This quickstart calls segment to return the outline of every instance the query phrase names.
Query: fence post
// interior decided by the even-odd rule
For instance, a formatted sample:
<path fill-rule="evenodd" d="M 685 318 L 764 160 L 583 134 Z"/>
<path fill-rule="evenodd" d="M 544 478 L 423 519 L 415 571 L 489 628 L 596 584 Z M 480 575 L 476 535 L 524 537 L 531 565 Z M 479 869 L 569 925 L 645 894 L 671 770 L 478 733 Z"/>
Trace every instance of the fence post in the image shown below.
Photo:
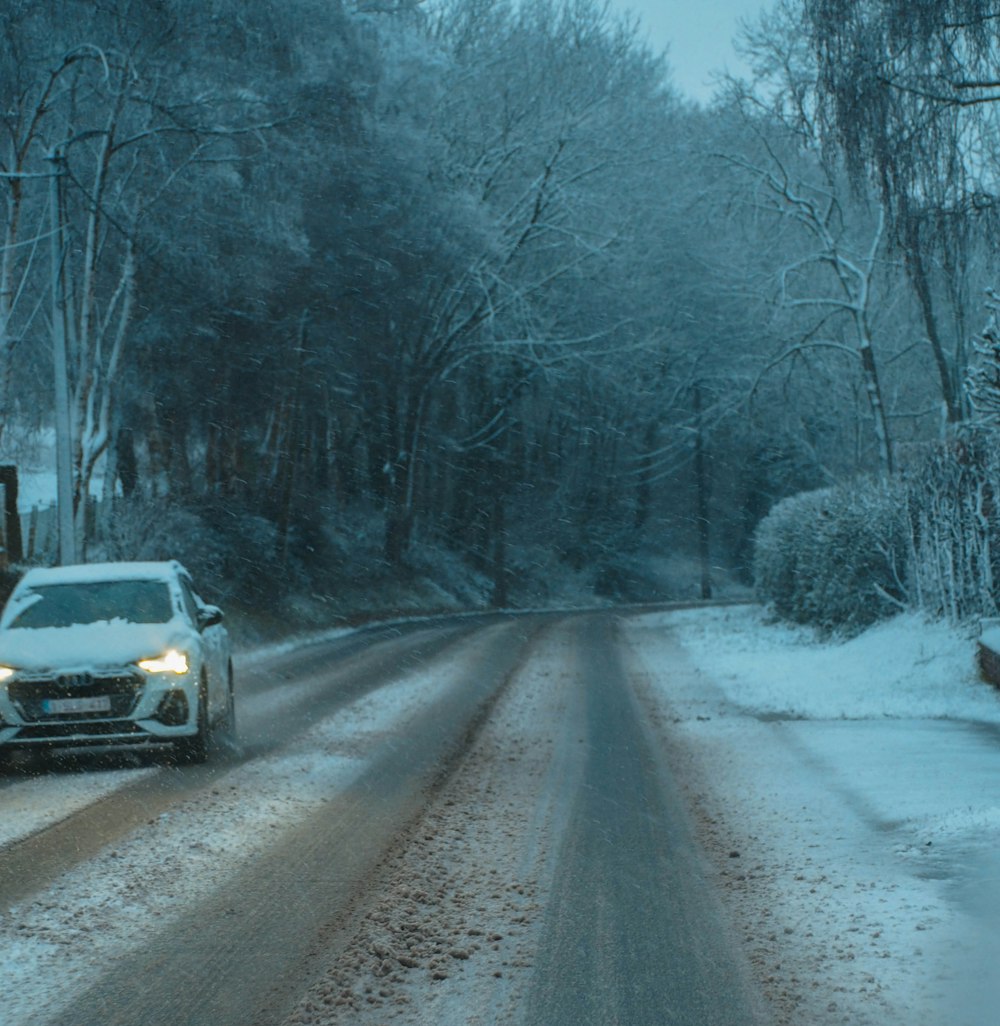
<path fill-rule="evenodd" d="M 19 563 L 23 558 L 23 551 L 20 520 L 18 513 L 18 479 L 16 465 L 0 465 L 0 483 L 3 487 L 4 497 L 4 513 L 3 518 L 7 560 L 11 563 Z"/>

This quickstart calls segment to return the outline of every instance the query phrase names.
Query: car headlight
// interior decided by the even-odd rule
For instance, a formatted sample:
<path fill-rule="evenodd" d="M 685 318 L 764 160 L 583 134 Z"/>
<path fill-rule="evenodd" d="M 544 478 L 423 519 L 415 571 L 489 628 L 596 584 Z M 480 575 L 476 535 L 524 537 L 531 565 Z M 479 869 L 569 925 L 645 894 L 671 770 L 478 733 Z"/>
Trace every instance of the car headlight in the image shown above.
<path fill-rule="evenodd" d="M 178 650 L 172 649 L 157 657 L 148 659 L 140 660 L 137 665 L 146 672 L 153 673 L 166 673 L 171 672 L 179 675 L 187 672 L 189 667 L 186 654 Z"/>
<path fill-rule="evenodd" d="M 16 670 L 14 668 L 0 665 L 0 683 L 8 679 L 15 674 Z"/>

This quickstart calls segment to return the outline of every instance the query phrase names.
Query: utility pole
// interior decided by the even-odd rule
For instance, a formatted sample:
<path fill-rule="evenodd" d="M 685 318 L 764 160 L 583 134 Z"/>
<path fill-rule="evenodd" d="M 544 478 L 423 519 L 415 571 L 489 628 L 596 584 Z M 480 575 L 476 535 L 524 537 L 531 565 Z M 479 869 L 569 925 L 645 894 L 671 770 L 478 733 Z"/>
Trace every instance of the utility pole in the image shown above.
<path fill-rule="evenodd" d="M 64 565 L 76 563 L 76 551 L 73 500 L 72 431 L 70 404 L 66 331 L 66 303 L 63 268 L 64 252 L 60 194 L 64 157 L 58 148 L 50 153 L 48 160 L 53 164 L 53 172 L 50 177 L 50 235 L 53 363 L 54 368 L 56 457 L 57 487 L 57 515 L 59 542 L 59 564 Z"/>

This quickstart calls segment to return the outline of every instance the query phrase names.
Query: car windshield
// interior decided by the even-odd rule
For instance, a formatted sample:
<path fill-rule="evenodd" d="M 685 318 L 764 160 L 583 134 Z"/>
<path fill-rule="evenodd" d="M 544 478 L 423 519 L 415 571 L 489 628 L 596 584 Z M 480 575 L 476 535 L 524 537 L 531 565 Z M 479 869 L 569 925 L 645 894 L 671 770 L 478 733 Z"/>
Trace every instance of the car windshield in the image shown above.
<path fill-rule="evenodd" d="M 165 582 L 152 580 L 115 580 L 109 581 L 58 584 L 35 587 L 25 598 L 27 603 L 8 625 L 13 628 L 63 627 L 118 619 L 135 623 L 163 623 L 169 621 L 173 614 L 169 588 Z"/>

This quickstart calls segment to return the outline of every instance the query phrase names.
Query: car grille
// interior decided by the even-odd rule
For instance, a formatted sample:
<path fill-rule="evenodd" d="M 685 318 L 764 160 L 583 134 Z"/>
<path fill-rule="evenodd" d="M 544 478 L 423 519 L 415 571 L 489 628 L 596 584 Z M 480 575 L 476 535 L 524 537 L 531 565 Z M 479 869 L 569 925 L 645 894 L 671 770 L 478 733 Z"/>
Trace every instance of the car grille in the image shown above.
<path fill-rule="evenodd" d="M 81 745 L 108 743 L 121 744 L 138 743 L 147 743 L 157 740 L 136 724 L 131 722 L 92 721 L 70 724 L 63 722 L 41 723 L 22 727 L 10 743 L 16 746 L 31 744 L 53 743 Z"/>
<path fill-rule="evenodd" d="M 31 722 L 73 721 L 122 718 L 131 715 L 143 686 L 143 678 L 137 674 L 120 673 L 116 674 L 79 674 L 40 678 L 17 679 L 8 685 L 8 695 L 26 721 Z M 43 701 L 54 699 L 104 697 L 110 698 L 111 711 L 48 714 L 43 711 Z"/>

